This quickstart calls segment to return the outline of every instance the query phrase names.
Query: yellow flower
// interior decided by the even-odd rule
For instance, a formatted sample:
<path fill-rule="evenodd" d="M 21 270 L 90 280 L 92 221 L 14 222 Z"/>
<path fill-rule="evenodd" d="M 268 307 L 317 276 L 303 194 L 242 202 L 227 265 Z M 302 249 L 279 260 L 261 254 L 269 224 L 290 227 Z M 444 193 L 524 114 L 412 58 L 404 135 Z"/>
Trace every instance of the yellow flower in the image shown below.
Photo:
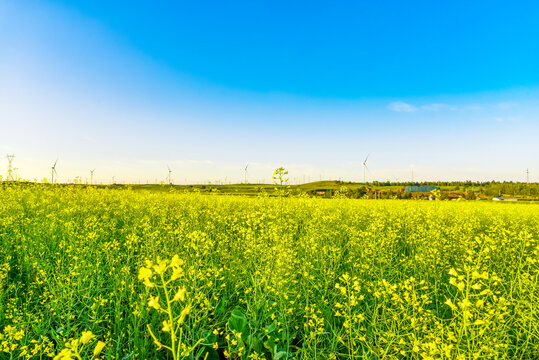
<path fill-rule="evenodd" d="M 152 274 L 152 270 L 148 268 L 144 267 L 143 267 L 139 269 L 138 279 L 141 281 L 146 280 L 151 278 Z"/>
<path fill-rule="evenodd" d="M 461 301 L 459 305 L 464 309 L 465 308 L 469 308 L 472 304 L 468 298 L 466 298 Z"/>
<path fill-rule="evenodd" d="M 167 261 L 165 260 L 163 260 L 159 262 L 159 264 L 153 266 L 154 270 L 157 274 L 161 274 L 164 273 L 167 267 Z"/>
<path fill-rule="evenodd" d="M 449 306 L 450 306 L 452 310 L 456 310 L 458 308 L 452 303 L 451 299 L 446 299 L 448 300 L 444 303 Z"/>
<path fill-rule="evenodd" d="M 72 352 L 71 350 L 66 348 L 67 349 L 63 349 L 59 354 L 54 357 L 54 360 L 72 360 Z"/>
<path fill-rule="evenodd" d="M 91 332 L 93 331 L 83 331 L 80 340 L 82 344 L 86 344 L 94 338 L 96 336 Z"/>
<path fill-rule="evenodd" d="M 99 340 L 95 347 L 93 353 L 94 356 L 96 356 L 102 351 L 106 344 L 104 342 L 100 341 Z"/>
<path fill-rule="evenodd" d="M 178 319 L 178 323 L 182 325 L 185 320 L 185 317 L 190 313 L 191 307 L 189 304 L 188 306 L 183 309 L 180 314 L 180 318 Z"/>
<path fill-rule="evenodd" d="M 173 270 L 173 272 L 171 276 L 171 281 L 175 280 L 181 277 L 183 273 L 183 269 L 179 267 L 174 267 Z"/>
<path fill-rule="evenodd" d="M 170 326 L 169 322 L 165 320 L 164 322 L 163 320 L 163 326 L 162 331 L 165 332 L 170 332 L 171 329 Z"/>
<path fill-rule="evenodd" d="M 184 260 L 180 259 L 178 255 L 174 255 L 171 261 L 170 265 L 173 267 L 178 267 L 182 266 L 184 262 L 182 261 Z"/>
<path fill-rule="evenodd" d="M 184 301 L 185 301 L 186 290 L 185 287 L 181 287 L 183 288 L 180 288 L 174 297 L 174 300 L 179 300 L 183 302 Z"/>
<path fill-rule="evenodd" d="M 155 296 L 150 296 L 150 298 L 148 302 L 148 306 L 157 310 L 161 309 L 160 308 L 159 301 L 159 296 L 153 297 Z"/>

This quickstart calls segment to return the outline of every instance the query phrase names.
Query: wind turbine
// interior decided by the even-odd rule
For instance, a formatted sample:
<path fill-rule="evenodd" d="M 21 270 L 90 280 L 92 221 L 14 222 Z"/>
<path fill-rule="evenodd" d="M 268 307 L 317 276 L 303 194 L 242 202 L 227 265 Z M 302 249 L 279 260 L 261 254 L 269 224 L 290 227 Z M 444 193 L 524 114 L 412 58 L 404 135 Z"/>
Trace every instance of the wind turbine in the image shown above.
<path fill-rule="evenodd" d="M 168 165 L 167 164 L 168 172 L 168 180 L 170 185 L 172 185 L 171 176 L 172 171 Z"/>
<path fill-rule="evenodd" d="M 54 174 L 56 174 L 57 176 L 56 167 L 57 163 L 58 159 L 59 158 L 57 158 L 54 164 L 51 168 L 51 183 L 54 183 Z"/>
<path fill-rule="evenodd" d="M 247 171 L 249 164 L 248 162 L 244 169 L 244 183 L 247 184 L 247 172 L 249 171 Z"/>
<path fill-rule="evenodd" d="M 363 181 L 366 185 L 366 169 L 368 169 L 366 163 L 370 155 L 369 153 L 363 162 L 362 161 L 363 171 L 363 180 L 365 181 Z"/>
<path fill-rule="evenodd" d="M 92 170 L 90 170 L 91 177 L 90 181 L 90 185 L 94 184 L 93 183 L 93 176 L 95 169 L 95 168 Z"/>

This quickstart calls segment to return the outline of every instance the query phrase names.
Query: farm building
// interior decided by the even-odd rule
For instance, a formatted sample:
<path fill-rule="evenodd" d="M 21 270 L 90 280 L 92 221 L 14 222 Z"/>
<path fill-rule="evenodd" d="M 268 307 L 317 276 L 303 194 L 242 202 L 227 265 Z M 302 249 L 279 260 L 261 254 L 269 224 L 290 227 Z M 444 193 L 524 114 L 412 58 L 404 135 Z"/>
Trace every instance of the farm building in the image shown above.
<path fill-rule="evenodd" d="M 407 193 L 413 192 L 418 193 L 426 193 L 430 192 L 434 190 L 439 190 L 439 187 L 435 186 L 407 186 L 404 192 Z"/>
<path fill-rule="evenodd" d="M 313 190 L 315 191 L 317 195 L 323 196 L 324 195 L 329 194 L 331 195 L 333 190 L 331 189 L 315 189 L 317 190 Z"/>

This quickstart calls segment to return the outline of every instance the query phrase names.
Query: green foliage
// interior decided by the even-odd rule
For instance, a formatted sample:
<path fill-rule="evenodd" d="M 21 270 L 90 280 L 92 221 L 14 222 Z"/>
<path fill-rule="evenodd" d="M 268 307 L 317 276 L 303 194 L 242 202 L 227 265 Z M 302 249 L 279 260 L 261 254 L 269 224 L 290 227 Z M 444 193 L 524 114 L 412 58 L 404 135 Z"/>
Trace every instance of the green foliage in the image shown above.
<path fill-rule="evenodd" d="M 3 184 L 0 193 L 0 359 L 80 358 L 127 359 L 293 359 L 535 359 L 539 349 L 539 294 L 537 288 L 539 272 L 539 203 L 505 204 L 486 202 L 363 200 L 284 197 L 207 196 L 202 193 L 163 191 L 159 192 L 82 186 Z M 346 184 L 346 193 L 356 190 Z"/>

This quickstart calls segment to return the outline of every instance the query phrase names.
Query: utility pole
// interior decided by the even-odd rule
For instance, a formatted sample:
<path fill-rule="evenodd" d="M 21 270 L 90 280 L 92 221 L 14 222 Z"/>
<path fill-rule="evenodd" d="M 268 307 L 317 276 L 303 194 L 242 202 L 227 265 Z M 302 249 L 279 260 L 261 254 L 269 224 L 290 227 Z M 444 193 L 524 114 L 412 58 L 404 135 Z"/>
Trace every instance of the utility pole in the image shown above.
<path fill-rule="evenodd" d="M 173 186 L 172 185 L 172 181 L 171 176 L 172 171 L 168 165 L 167 164 L 168 172 L 168 179 L 169 185 Z"/>
<path fill-rule="evenodd" d="M 528 185 L 528 196 L 532 195 L 531 194 L 531 191 L 529 181 L 529 169 L 526 169 L 527 187 Z"/>
<path fill-rule="evenodd" d="M 14 154 L 7 154 L 8 164 L 8 171 L 6 180 L 8 181 L 12 181 L 13 179 L 13 169 L 14 171 L 12 164 L 13 164 L 13 160 L 15 156 Z"/>

